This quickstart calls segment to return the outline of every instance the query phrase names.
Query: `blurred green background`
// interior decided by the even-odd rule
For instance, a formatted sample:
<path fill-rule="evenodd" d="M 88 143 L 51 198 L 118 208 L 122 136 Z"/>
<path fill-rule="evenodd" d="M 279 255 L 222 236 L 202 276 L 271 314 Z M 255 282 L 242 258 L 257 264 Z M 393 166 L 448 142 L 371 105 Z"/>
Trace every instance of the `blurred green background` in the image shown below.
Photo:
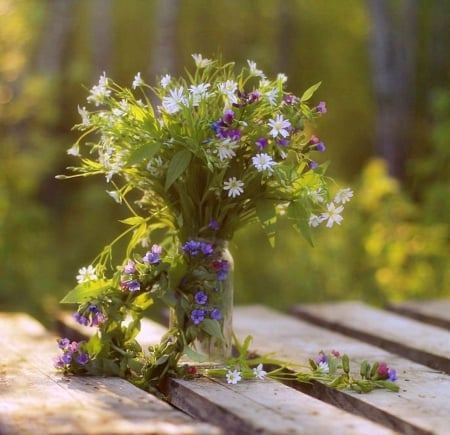
<path fill-rule="evenodd" d="M 151 84 L 160 73 L 182 74 L 185 65 L 192 65 L 191 53 L 212 57 L 219 53 L 241 66 L 250 58 L 270 77 L 279 72 L 287 73 L 289 89 L 298 94 L 317 81 L 323 83 L 316 98 L 328 103 L 328 114 L 320 120 L 316 133 L 326 144 L 331 173 L 342 187 L 351 186 L 356 197 L 346 208 L 342 227 L 316 230 L 314 248 L 285 227 L 273 250 L 256 225 L 238 233 L 232 245 L 236 266 L 236 303 L 264 303 L 283 310 L 292 303 L 358 299 L 378 305 L 396 299 L 450 297 L 449 272 L 449 145 L 450 141 L 449 32 L 450 1 L 442 0 L 5 0 L 0 0 L 0 310 L 26 310 L 47 323 L 57 308 L 59 299 L 74 286 L 77 269 L 90 263 L 103 246 L 124 228 L 117 221 L 124 213 L 107 194 L 103 177 L 67 182 L 54 179 L 74 162 L 65 152 L 77 138 L 71 127 L 80 121 L 76 105 L 84 105 L 89 89 L 104 71 L 117 82 L 130 86 L 137 71 Z"/>

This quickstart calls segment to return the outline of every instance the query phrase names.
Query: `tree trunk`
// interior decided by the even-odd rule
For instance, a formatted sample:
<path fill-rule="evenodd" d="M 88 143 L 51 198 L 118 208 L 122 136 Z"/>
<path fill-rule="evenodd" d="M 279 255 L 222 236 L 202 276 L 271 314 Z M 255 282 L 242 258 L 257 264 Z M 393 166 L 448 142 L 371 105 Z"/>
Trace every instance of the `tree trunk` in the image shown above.
<path fill-rule="evenodd" d="M 389 0 L 367 0 L 372 23 L 372 27 L 370 35 L 370 52 L 372 64 L 373 89 L 376 106 L 375 126 L 375 150 L 377 154 L 386 160 L 389 173 L 393 177 L 401 179 L 404 175 L 405 163 L 410 142 L 413 136 L 414 122 L 415 87 L 416 72 L 418 2 L 414 0 L 402 0 L 398 2 L 393 2 Z"/>
<path fill-rule="evenodd" d="M 48 0 L 48 14 L 47 23 L 43 30 L 42 43 L 39 49 L 36 60 L 36 69 L 38 74 L 48 75 L 54 77 L 60 75 L 63 68 L 64 60 L 71 27 L 73 23 L 73 9 L 76 3 L 76 0 Z"/>
<path fill-rule="evenodd" d="M 157 0 L 156 11 L 154 21 L 153 46 L 152 54 L 149 69 L 149 74 L 152 83 L 154 80 L 155 76 L 165 73 L 174 73 L 176 66 L 176 55 L 175 51 L 176 45 L 176 28 L 179 6 L 179 0 Z"/>
<path fill-rule="evenodd" d="M 96 78 L 105 71 L 108 73 L 108 71 L 111 67 L 112 47 L 112 10 L 111 12 L 112 2 L 109 0 L 93 0 L 91 4 L 91 24 L 92 46 L 93 61 L 92 62 L 94 77 Z"/>

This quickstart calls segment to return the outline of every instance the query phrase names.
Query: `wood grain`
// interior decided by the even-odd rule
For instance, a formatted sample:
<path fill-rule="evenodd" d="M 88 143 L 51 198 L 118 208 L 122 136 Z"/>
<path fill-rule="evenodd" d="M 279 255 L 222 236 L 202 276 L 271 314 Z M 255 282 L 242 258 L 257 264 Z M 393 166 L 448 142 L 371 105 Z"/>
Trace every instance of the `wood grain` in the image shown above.
<path fill-rule="evenodd" d="M 427 323 L 450 330 L 450 299 L 438 299 L 440 300 L 406 301 L 398 303 L 391 303 L 387 305 L 387 309 L 401 314 L 423 322 Z"/>
<path fill-rule="evenodd" d="M 292 307 L 291 312 L 304 319 L 314 323 L 359 339 L 396 353 L 437 370 L 443 371 L 450 375 L 450 332 L 434 326 L 425 324 L 387 311 L 371 307 L 362 303 L 350 301 L 332 304 L 323 304 L 299 305 Z"/>
<path fill-rule="evenodd" d="M 55 337 L 46 332 L 40 324 L 24 314 L 0 314 L 0 349 L 0 431 L 1 435 L 46 434 L 163 434 L 221 434 L 218 428 L 209 424 L 196 421 L 155 396 L 148 394 L 119 378 L 65 376 L 55 371 L 52 365 L 52 357 L 58 353 Z"/>
<path fill-rule="evenodd" d="M 279 358 L 296 363 L 305 364 L 309 358 L 314 358 L 321 350 L 328 351 L 335 349 L 350 356 L 355 363 L 353 369 L 358 373 L 360 363 L 364 360 L 385 362 L 398 370 L 400 393 L 380 391 L 360 395 L 352 392 L 334 390 L 317 383 L 311 386 L 299 384 L 298 388 L 339 407 L 370 419 L 400 432 L 419 434 L 431 433 L 449 435 L 450 376 L 421 365 L 377 347 L 318 326 L 282 314 L 261 306 L 248 307 L 236 307 L 234 318 L 234 330 L 241 340 L 248 335 L 253 335 L 252 350 L 260 354 L 274 353 Z M 408 336 L 408 331 L 403 332 Z"/>

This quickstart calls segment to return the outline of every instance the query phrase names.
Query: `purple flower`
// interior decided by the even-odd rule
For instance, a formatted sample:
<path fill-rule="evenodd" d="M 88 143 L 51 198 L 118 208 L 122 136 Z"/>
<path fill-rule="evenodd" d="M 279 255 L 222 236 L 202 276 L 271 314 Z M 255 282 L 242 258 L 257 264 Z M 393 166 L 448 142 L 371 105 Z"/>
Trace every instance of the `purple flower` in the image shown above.
<path fill-rule="evenodd" d="M 127 283 L 127 287 L 130 292 L 140 291 L 140 283 L 136 280 L 132 280 Z"/>
<path fill-rule="evenodd" d="M 277 141 L 278 145 L 285 147 L 289 145 L 289 139 L 285 138 L 278 138 Z"/>
<path fill-rule="evenodd" d="M 309 144 L 312 145 L 316 144 L 320 142 L 319 138 L 314 135 L 312 135 L 309 141 Z"/>
<path fill-rule="evenodd" d="M 203 305 L 207 302 L 208 298 L 208 297 L 203 291 L 199 291 L 195 294 L 194 299 L 197 304 Z"/>
<path fill-rule="evenodd" d="M 72 361 L 72 354 L 69 352 L 65 352 L 60 358 L 62 363 L 65 364 L 70 364 Z"/>
<path fill-rule="evenodd" d="M 105 315 L 101 312 L 99 310 L 93 317 L 91 322 L 91 326 L 98 326 L 103 323 L 106 319 Z"/>
<path fill-rule="evenodd" d="M 229 268 L 229 262 L 226 260 L 219 260 L 221 261 L 216 261 L 213 263 L 213 267 L 217 270 L 217 280 L 221 281 L 225 280 L 228 274 Z"/>
<path fill-rule="evenodd" d="M 86 317 L 77 312 L 73 313 L 73 318 L 80 324 L 84 326 L 88 326 L 89 324 L 89 319 Z"/>
<path fill-rule="evenodd" d="M 67 349 L 70 343 L 70 340 L 68 338 L 58 339 L 58 347 L 63 350 Z"/>
<path fill-rule="evenodd" d="M 219 308 L 215 308 L 211 311 L 210 316 L 211 318 L 215 320 L 220 320 L 222 317 L 221 313 Z"/>
<path fill-rule="evenodd" d="M 208 226 L 212 231 L 217 231 L 219 229 L 219 225 L 217 221 L 215 220 L 211 220 Z"/>
<path fill-rule="evenodd" d="M 123 269 L 126 274 L 134 274 L 136 271 L 135 262 L 131 260 L 128 260 L 127 264 L 123 267 L 125 268 Z"/>
<path fill-rule="evenodd" d="M 91 304 L 88 309 L 89 309 L 89 311 L 93 313 L 97 313 L 99 311 L 96 305 L 92 304 Z"/>
<path fill-rule="evenodd" d="M 263 150 L 268 144 L 268 142 L 266 138 L 264 137 L 259 137 L 261 138 L 257 139 L 255 143 L 257 147 L 261 150 Z"/>
<path fill-rule="evenodd" d="M 322 101 L 320 101 L 316 108 L 317 112 L 325 114 L 327 111 L 326 102 Z"/>
<path fill-rule="evenodd" d="M 205 311 L 201 309 L 194 309 L 191 313 L 191 318 L 194 323 L 195 324 L 197 325 L 204 320 L 205 316 Z"/>
<path fill-rule="evenodd" d="M 61 357 L 57 357 L 53 359 L 54 366 L 55 368 L 59 368 L 60 369 L 64 367 L 65 365 L 66 364 L 62 361 Z"/>
<path fill-rule="evenodd" d="M 284 96 L 283 101 L 287 104 L 292 105 L 296 103 L 297 97 L 295 95 L 291 94 Z"/>
<path fill-rule="evenodd" d="M 323 142 L 319 142 L 315 145 L 315 149 L 320 152 L 324 152 L 326 148 Z"/>
<path fill-rule="evenodd" d="M 397 379 L 397 374 L 395 369 L 389 369 L 388 372 L 388 380 L 392 382 L 396 381 Z"/>
<path fill-rule="evenodd" d="M 222 119 L 223 123 L 227 125 L 231 125 L 234 120 L 235 115 L 233 111 L 229 109 L 228 109 L 224 111 L 224 114 Z"/>
<path fill-rule="evenodd" d="M 144 263 L 149 264 L 156 264 L 160 262 L 161 261 L 160 256 L 162 249 L 159 245 L 153 245 L 150 251 L 147 252 L 143 258 Z"/>
<path fill-rule="evenodd" d="M 68 352 L 73 353 L 78 351 L 79 349 L 79 343 L 75 341 L 72 341 L 68 347 Z"/>
<path fill-rule="evenodd" d="M 313 170 L 319 166 L 317 162 L 313 161 L 310 161 L 308 164 L 309 168 L 312 170 Z"/>
<path fill-rule="evenodd" d="M 378 368 L 377 372 L 380 376 L 385 377 L 389 376 L 388 375 L 389 369 L 386 363 L 381 363 Z"/>
<path fill-rule="evenodd" d="M 327 363 L 328 361 L 328 359 L 326 355 L 322 352 L 320 352 L 319 355 L 320 355 L 318 359 L 316 360 L 317 364 L 323 363 Z"/>
<path fill-rule="evenodd" d="M 251 93 L 248 101 L 250 102 L 248 103 L 252 103 L 256 101 L 261 97 L 261 93 L 260 92 L 256 90 Z"/>
<path fill-rule="evenodd" d="M 202 252 L 205 256 L 209 256 L 213 254 L 214 253 L 214 249 L 212 244 L 204 242 L 200 244 L 201 253 Z"/>
<path fill-rule="evenodd" d="M 81 352 L 77 357 L 76 359 L 78 363 L 82 365 L 86 365 L 89 361 L 89 355 L 85 352 Z"/>
<path fill-rule="evenodd" d="M 182 248 L 182 250 L 186 253 L 191 255 L 194 256 L 198 255 L 201 247 L 200 242 L 194 240 L 190 240 L 184 244 Z"/>

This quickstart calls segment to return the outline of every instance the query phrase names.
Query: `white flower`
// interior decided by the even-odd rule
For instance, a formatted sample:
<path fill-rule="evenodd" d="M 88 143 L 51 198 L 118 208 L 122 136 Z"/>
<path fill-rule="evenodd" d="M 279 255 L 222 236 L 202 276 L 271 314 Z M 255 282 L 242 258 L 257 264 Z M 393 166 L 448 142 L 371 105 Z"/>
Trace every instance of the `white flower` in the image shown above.
<path fill-rule="evenodd" d="M 325 225 L 329 228 L 330 228 L 332 227 L 334 223 L 339 224 L 341 223 L 343 219 L 341 215 L 339 214 L 343 212 L 344 208 L 343 206 L 336 207 L 334 203 L 332 202 L 327 205 L 327 212 L 325 212 L 321 214 L 321 220 L 323 221 L 328 220 L 327 224 Z"/>
<path fill-rule="evenodd" d="M 113 198 L 115 202 L 121 204 L 122 202 L 122 198 L 119 193 L 118 191 L 106 191 L 109 196 Z"/>
<path fill-rule="evenodd" d="M 308 220 L 309 226 L 314 228 L 319 226 L 322 221 L 322 218 L 314 214 L 310 214 L 309 221 Z"/>
<path fill-rule="evenodd" d="M 79 147 L 77 143 L 75 144 L 67 150 L 67 154 L 69 155 L 76 156 L 80 156 Z"/>
<path fill-rule="evenodd" d="M 87 98 L 88 101 L 93 103 L 97 106 L 103 103 L 106 98 L 110 95 L 111 91 L 107 88 L 108 80 L 104 72 L 100 77 L 98 85 L 93 86 L 90 91 L 90 95 Z"/>
<path fill-rule="evenodd" d="M 274 172 L 272 166 L 278 164 L 273 160 L 271 156 L 265 153 L 260 153 L 253 157 L 252 160 L 254 166 L 258 171 L 262 171 L 266 170 L 270 173 Z"/>
<path fill-rule="evenodd" d="M 189 89 L 193 97 L 193 104 L 194 106 L 198 106 L 199 102 L 208 98 L 211 94 L 206 91 L 210 87 L 210 83 L 202 83 L 198 85 L 192 85 Z"/>
<path fill-rule="evenodd" d="M 242 379 L 241 374 L 239 371 L 235 370 L 232 371 L 230 370 L 229 369 L 226 375 L 227 383 L 230 384 L 237 384 Z"/>
<path fill-rule="evenodd" d="M 85 107 L 80 107 L 78 104 L 77 109 L 78 107 L 78 112 L 80 115 L 82 119 L 82 124 L 86 126 L 89 126 L 90 122 L 89 115 L 89 113 Z"/>
<path fill-rule="evenodd" d="M 79 284 L 84 283 L 90 281 L 96 280 L 98 279 L 94 269 L 92 265 L 90 265 L 86 268 L 87 267 L 81 267 L 83 268 L 79 269 L 78 274 L 76 278 Z"/>
<path fill-rule="evenodd" d="M 323 196 L 324 192 L 322 188 L 318 188 L 312 191 L 309 191 L 309 195 L 310 195 L 314 203 L 322 203 L 324 202 L 324 198 Z"/>
<path fill-rule="evenodd" d="M 184 95 L 184 87 L 178 87 L 180 88 L 170 90 L 170 97 L 164 97 L 163 100 L 162 105 L 164 109 L 167 113 L 173 114 L 179 111 L 182 105 L 186 104 L 186 98 Z"/>
<path fill-rule="evenodd" d="M 284 119 L 282 114 L 277 114 L 276 119 L 270 119 L 268 123 L 269 127 L 273 128 L 272 129 L 269 133 L 272 137 L 276 138 L 279 134 L 280 135 L 284 138 L 288 136 L 289 134 L 288 128 L 289 129 L 291 125 L 289 121 Z"/>
<path fill-rule="evenodd" d="M 135 89 L 140 86 L 144 85 L 144 81 L 143 80 L 141 77 L 141 73 L 139 71 L 135 76 L 133 81 L 132 84 L 132 88 Z"/>
<path fill-rule="evenodd" d="M 220 93 L 224 96 L 227 103 L 227 105 L 233 104 L 239 102 L 235 93 L 237 89 L 238 86 L 236 82 L 231 80 L 228 80 L 224 83 L 219 83 L 217 86 Z"/>
<path fill-rule="evenodd" d="M 226 138 L 217 144 L 217 148 L 216 151 L 219 156 L 220 160 L 224 161 L 222 160 L 230 159 L 236 155 L 234 151 L 238 146 L 237 142 L 233 141 L 229 138 Z"/>
<path fill-rule="evenodd" d="M 265 78 L 265 75 L 262 70 L 258 69 L 257 70 L 257 66 L 255 62 L 250 60 L 247 60 L 248 66 L 249 64 L 250 73 L 251 75 L 256 76 L 263 78 Z"/>
<path fill-rule="evenodd" d="M 271 105 L 275 105 L 279 93 L 277 89 L 275 88 L 269 90 L 264 93 L 265 96 L 268 100 Z"/>
<path fill-rule="evenodd" d="M 327 362 L 325 361 L 320 361 L 318 364 L 318 369 L 323 373 L 328 374 L 329 372 L 329 366 Z"/>
<path fill-rule="evenodd" d="M 201 54 L 192 54 L 192 56 L 194 60 L 197 67 L 198 68 L 203 68 L 209 65 L 212 61 L 209 59 L 203 58 Z"/>
<path fill-rule="evenodd" d="M 353 196 L 354 193 L 353 192 L 350 188 L 347 188 L 339 190 L 335 196 L 334 201 L 335 202 L 339 204 L 340 203 L 344 204 L 350 201 L 350 200 Z"/>
<path fill-rule="evenodd" d="M 260 362 L 257 367 L 253 368 L 253 373 L 257 379 L 264 379 L 267 373 L 267 372 L 263 370 L 263 366 Z"/>
<path fill-rule="evenodd" d="M 288 79 L 287 75 L 286 75 L 283 73 L 279 73 L 277 76 L 277 81 L 278 81 L 282 84 L 286 83 Z"/>
<path fill-rule="evenodd" d="M 160 84 L 162 88 L 166 88 L 170 83 L 171 81 L 171 76 L 168 74 L 167 74 L 163 76 L 160 81 Z"/>
<path fill-rule="evenodd" d="M 124 99 L 122 99 L 119 104 L 119 107 L 114 108 L 113 107 L 112 112 L 115 116 L 120 117 L 126 114 L 128 110 L 129 106 L 128 101 Z"/>
<path fill-rule="evenodd" d="M 224 182 L 224 186 L 223 188 L 224 190 L 228 190 L 228 196 L 233 198 L 242 194 L 244 190 L 243 189 L 244 183 L 241 181 L 236 179 L 236 177 L 232 177 L 228 179 L 230 180 Z"/>

